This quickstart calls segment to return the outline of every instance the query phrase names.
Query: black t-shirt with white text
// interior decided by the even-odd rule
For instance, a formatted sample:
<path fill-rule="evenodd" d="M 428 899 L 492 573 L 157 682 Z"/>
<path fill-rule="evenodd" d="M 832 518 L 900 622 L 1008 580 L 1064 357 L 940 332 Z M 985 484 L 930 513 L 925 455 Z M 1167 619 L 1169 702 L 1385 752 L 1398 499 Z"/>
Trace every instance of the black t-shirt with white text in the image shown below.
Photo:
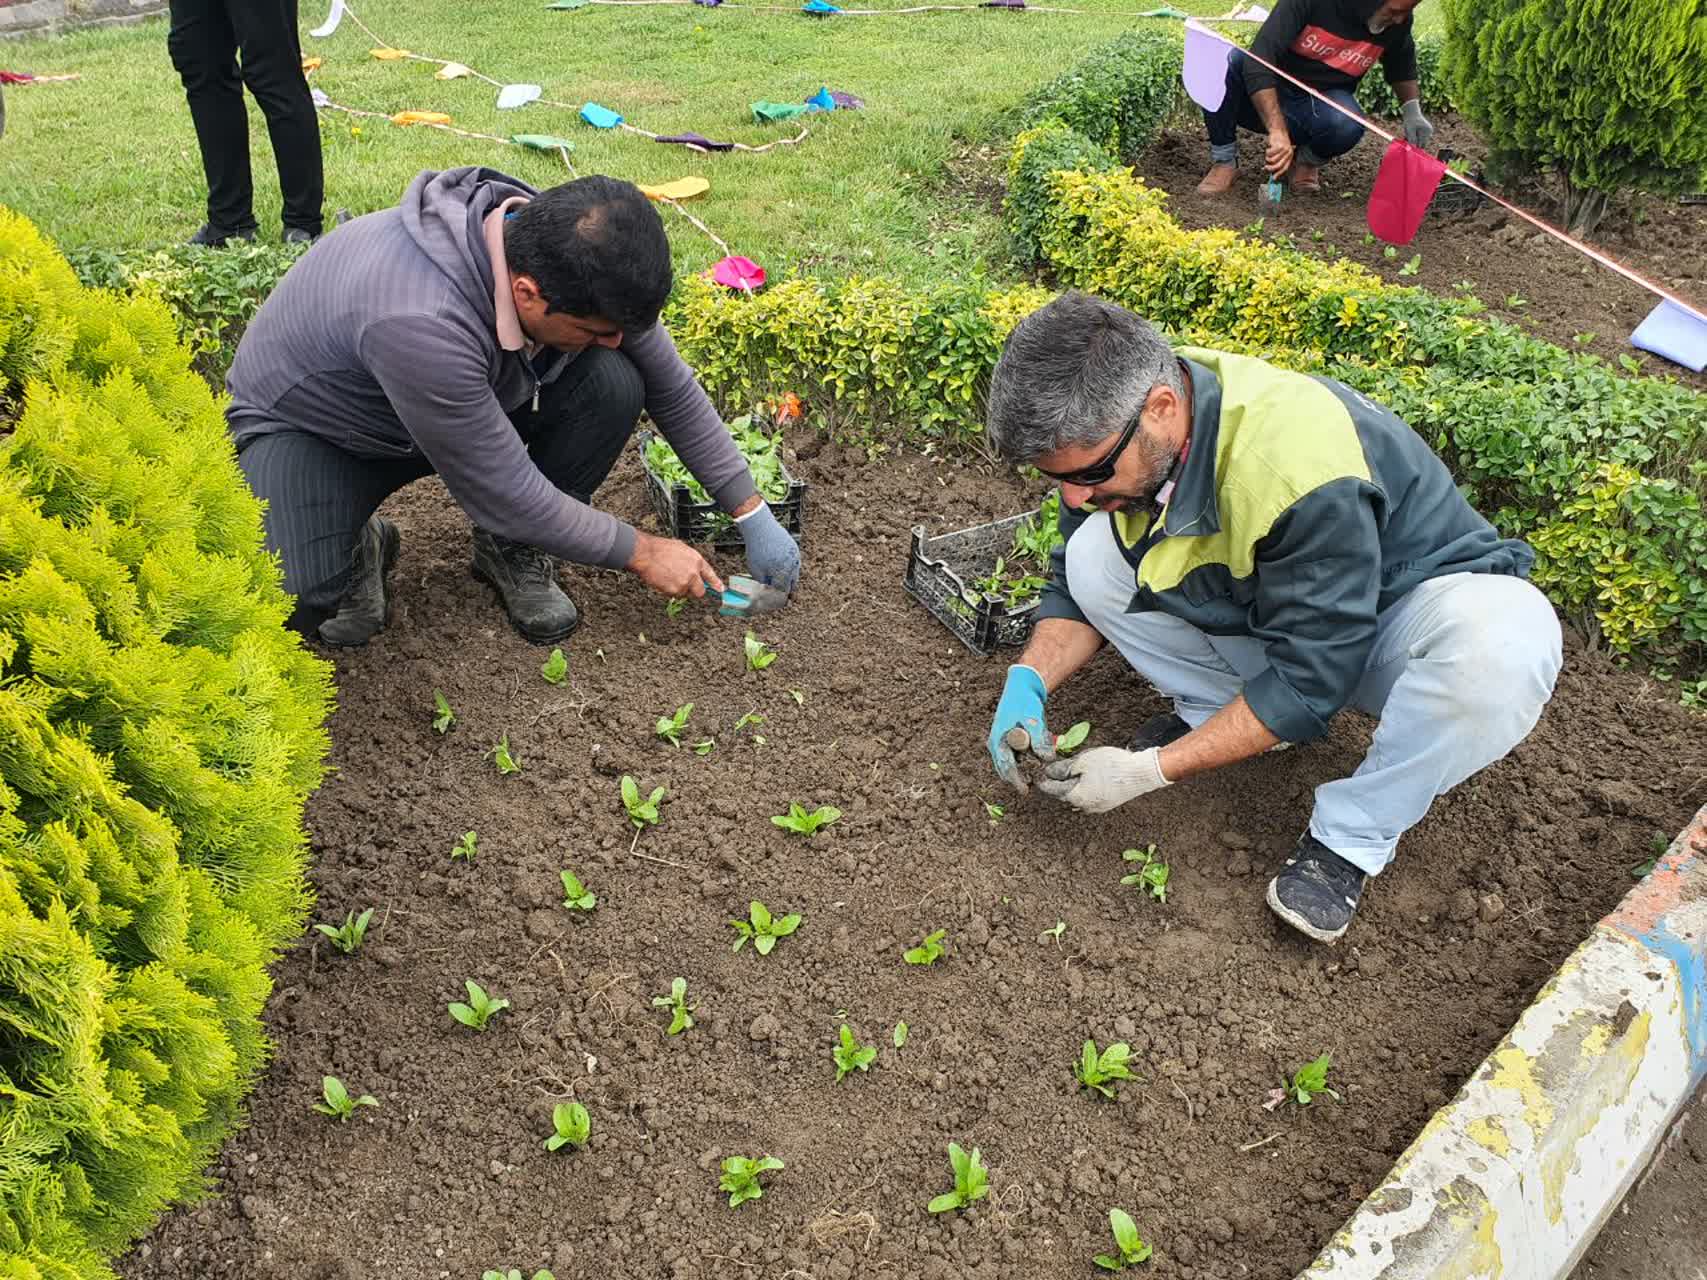
<path fill-rule="evenodd" d="M 1251 44 L 1251 52 L 1310 86 L 1321 90 L 1354 89 L 1362 76 L 1380 62 L 1387 80 L 1394 84 L 1417 79 L 1417 65 L 1411 14 L 1377 34 L 1369 31 L 1369 19 L 1381 6 L 1381 0 L 1279 0 Z M 1251 57 L 1244 62 L 1245 85 L 1249 93 L 1275 87 L 1278 77 Z"/>

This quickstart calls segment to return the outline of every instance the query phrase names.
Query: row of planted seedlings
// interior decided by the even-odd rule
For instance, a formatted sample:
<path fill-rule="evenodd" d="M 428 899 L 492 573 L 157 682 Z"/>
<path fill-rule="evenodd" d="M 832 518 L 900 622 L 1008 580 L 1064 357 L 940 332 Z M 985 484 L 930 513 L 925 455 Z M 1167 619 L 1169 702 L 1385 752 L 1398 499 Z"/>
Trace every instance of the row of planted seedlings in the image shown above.
<path fill-rule="evenodd" d="M 1130 1045 L 1118 1041 L 1101 1048 L 1087 1038 L 1071 1070 L 1079 1089 L 1112 1100 L 1119 1082 L 1133 1079 Z M 751 943 L 758 957 L 767 957 L 806 922 L 801 912 L 776 913 L 761 901 L 752 900 L 745 919 L 730 920 L 736 953 Z M 954 1185 L 925 1206 L 931 1214 L 965 1209 L 989 1194 L 989 1177 L 978 1148 L 967 1151 L 951 1141 L 948 1151 Z M 732 1155 L 722 1160 L 717 1185 L 732 1209 L 763 1195 L 766 1182 L 786 1167 L 781 1158 L 765 1153 L 753 1156 Z M 1116 1252 L 1097 1254 L 1091 1261 L 1104 1270 L 1120 1270 L 1151 1258 L 1152 1250 L 1127 1212 L 1113 1206 L 1108 1216 Z M 1306 1107 L 1319 1095 L 1340 1096 L 1326 1084 L 1331 1055 L 1325 1053 L 1283 1079 L 1264 1105 L 1270 1109 L 1287 1099 Z M 668 789 L 661 785 L 647 790 L 634 776 L 621 776 L 619 800 L 638 842 L 643 831 L 660 823 Z M 1121 853 L 1132 871 L 1120 880 L 1165 905 L 1171 870 L 1153 844 Z M 464 999 L 447 1003 L 448 1016 L 473 1032 L 484 1032 L 510 1003 L 467 978 Z M 878 1061 L 878 1047 L 862 1042 L 845 1021 L 827 1051 L 837 1085 L 854 1073 L 865 1073 Z M 570 1100 L 553 1107 L 553 1131 L 542 1139 L 547 1151 L 584 1148 L 591 1134 L 591 1117 L 582 1102 Z M 687 978 L 674 976 L 668 992 L 652 997 L 670 1037 L 691 1031 L 699 1006 L 690 1002 Z M 772 824 L 805 840 L 840 820 L 842 811 L 830 803 L 811 808 L 791 801 L 788 812 L 769 817 Z M 688 730 L 694 704 L 689 703 L 655 719 L 654 737 L 703 757 L 717 745 L 712 737 L 695 742 Z M 316 1111 L 345 1122 L 360 1108 L 380 1105 L 371 1094 L 352 1095 L 340 1078 L 326 1075 Z M 348 912 L 342 925 L 318 924 L 314 927 L 344 954 L 353 954 L 361 948 L 375 911 Z M 901 954 L 904 964 L 928 969 L 949 953 L 948 929 L 934 929 Z M 571 868 L 560 871 L 566 910 L 591 916 L 599 908 L 599 897 Z M 743 637 L 743 658 L 748 671 L 764 672 L 779 659 L 776 650 L 749 630 Z M 500 775 L 519 773 L 523 766 L 504 735 L 486 754 Z M 1056 738 L 1056 753 L 1068 755 L 1089 739 L 1091 723 L 1081 721 Z M 441 691 L 435 688 L 431 725 L 440 734 L 448 733 L 457 715 Z M 539 670 L 545 683 L 560 685 L 567 682 L 567 659 L 555 648 Z M 450 858 L 473 863 L 478 853 L 478 833 L 469 830 L 451 847 Z M 908 1041 L 909 1025 L 900 1020 L 890 1034 L 898 1050 Z M 1060 921 L 1039 937 L 1059 941 L 1067 926 Z M 999 823 L 1007 816 L 999 805 L 986 804 L 990 822 Z M 741 718 L 736 731 L 763 720 L 755 709 Z M 520 1272 L 487 1271 L 484 1280 L 510 1280 Z M 788 694 L 803 705 L 805 693 L 789 688 Z M 551 1280 L 550 1272 L 540 1271 L 532 1280 Z"/>

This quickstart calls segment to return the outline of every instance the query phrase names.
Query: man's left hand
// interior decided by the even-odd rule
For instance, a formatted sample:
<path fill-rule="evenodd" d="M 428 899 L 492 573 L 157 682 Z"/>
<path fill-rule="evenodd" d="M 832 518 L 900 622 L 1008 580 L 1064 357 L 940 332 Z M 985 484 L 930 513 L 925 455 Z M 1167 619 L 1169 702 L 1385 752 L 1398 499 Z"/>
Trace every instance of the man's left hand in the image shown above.
<path fill-rule="evenodd" d="M 1114 747 L 1096 747 L 1066 760 L 1059 760 L 1047 766 L 1039 786 L 1042 791 L 1084 813 L 1103 814 L 1141 795 L 1171 785 L 1161 771 L 1158 748 L 1136 752 Z"/>
<path fill-rule="evenodd" d="M 748 567 L 753 578 L 792 594 L 799 582 L 801 559 L 798 543 L 781 525 L 767 503 L 761 499 L 751 511 L 735 519 L 745 541 Z"/>
<path fill-rule="evenodd" d="M 1420 99 L 1412 99 L 1402 103 L 1403 130 L 1406 141 L 1416 148 L 1426 151 L 1433 137 L 1435 130 L 1431 122 L 1424 116 L 1420 104 Z"/>

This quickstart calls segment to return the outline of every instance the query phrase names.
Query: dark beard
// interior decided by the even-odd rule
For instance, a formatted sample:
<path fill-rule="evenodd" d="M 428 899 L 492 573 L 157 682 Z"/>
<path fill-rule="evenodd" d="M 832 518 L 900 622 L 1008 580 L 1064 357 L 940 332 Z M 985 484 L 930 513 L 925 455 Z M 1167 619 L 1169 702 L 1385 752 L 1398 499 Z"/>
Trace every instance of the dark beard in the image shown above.
<path fill-rule="evenodd" d="M 1142 468 L 1135 493 L 1120 496 L 1120 501 L 1110 509 L 1125 514 L 1134 514 L 1150 510 L 1157 494 L 1166 482 L 1178 460 L 1179 451 L 1140 435 L 1133 443 L 1140 456 Z"/>

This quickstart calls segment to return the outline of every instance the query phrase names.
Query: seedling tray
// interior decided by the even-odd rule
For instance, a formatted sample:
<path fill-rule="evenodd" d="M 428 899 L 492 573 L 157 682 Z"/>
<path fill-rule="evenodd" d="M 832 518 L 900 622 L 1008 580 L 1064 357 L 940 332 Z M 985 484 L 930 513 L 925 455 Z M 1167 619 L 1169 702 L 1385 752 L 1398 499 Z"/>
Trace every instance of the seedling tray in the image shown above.
<path fill-rule="evenodd" d="M 1024 645 L 1034 625 L 1038 601 L 1010 607 L 1000 597 L 980 592 L 970 584 L 993 573 L 997 559 L 1010 557 L 1017 527 L 1038 515 L 1034 510 L 991 523 L 927 538 L 923 526 L 914 526 L 904 582 L 906 590 L 973 652 L 987 656 L 1000 647 Z"/>
<path fill-rule="evenodd" d="M 698 502 L 693 500 L 687 487 L 678 483 L 668 483 L 653 470 L 646 457 L 646 446 L 656 437 L 652 431 L 642 431 L 637 438 L 650 503 L 669 536 L 690 543 L 707 543 L 722 548 L 742 546 L 743 539 L 732 518 L 722 511 L 714 501 Z M 805 499 L 809 484 L 793 477 L 782 462 L 781 471 L 788 486 L 782 500 L 767 500 L 767 504 L 785 529 L 798 537 L 802 534 Z"/>
<path fill-rule="evenodd" d="M 1429 206 L 1429 213 L 1441 217 L 1458 217 L 1472 213 L 1488 202 L 1486 197 L 1479 192 L 1448 177 L 1443 179 Z M 1465 175 L 1480 185 L 1486 185 L 1486 177 L 1481 169 Z M 1442 149 L 1439 158 L 1443 161 L 1450 161 L 1455 158 L 1455 153 L 1448 149 Z"/>

